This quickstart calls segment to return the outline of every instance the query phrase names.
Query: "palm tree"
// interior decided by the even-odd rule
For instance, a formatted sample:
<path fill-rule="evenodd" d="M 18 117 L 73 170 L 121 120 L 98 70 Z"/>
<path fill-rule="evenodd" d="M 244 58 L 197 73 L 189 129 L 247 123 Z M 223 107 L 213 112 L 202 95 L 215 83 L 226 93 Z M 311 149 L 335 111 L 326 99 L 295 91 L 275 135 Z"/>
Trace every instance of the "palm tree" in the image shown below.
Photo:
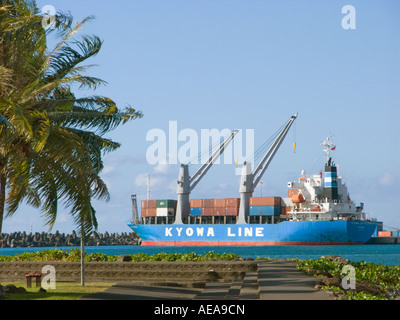
<path fill-rule="evenodd" d="M 103 44 L 97 36 L 84 36 L 79 42 L 73 37 L 90 18 L 86 19 L 72 27 L 72 18 L 67 15 L 58 14 L 56 31 L 60 40 L 51 52 L 47 47 L 47 36 L 51 31 L 44 29 L 34 1 L 25 0 L 0 0 L 0 234 L 5 208 L 7 216 L 15 214 L 22 200 L 33 206 L 41 209 L 46 223 L 51 229 L 56 220 L 58 205 L 60 200 L 69 207 L 75 223 L 79 228 L 82 247 L 82 285 L 84 285 L 83 270 L 85 235 L 97 228 L 96 213 L 91 203 L 92 198 L 108 200 L 109 194 L 106 185 L 99 175 L 103 167 L 102 158 L 103 154 L 117 149 L 119 144 L 104 137 L 105 133 L 130 120 L 142 117 L 142 114 L 129 106 L 121 111 L 111 99 L 102 96 L 76 97 L 71 88 L 76 85 L 86 89 L 94 89 L 105 83 L 103 80 L 85 75 L 88 66 L 82 66 L 83 62 L 97 54 Z"/>
<path fill-rule="evenodd" d="M 42 210 L 47 225 L 51 228 L 56 220 L 59 200 L 63 201 L 69 208 L 75 222 L 80 228 L 82 238 L 97 227 L 95 211 L 91 204 L 91 198 L 109 200 L 109 194 L 106 186 L 99 175 L 103 167 L 102 155 L 119 147 L 118 143 L 104 137 L 105 133 L 128 121 L 142 117 L 142 113 L 128 106 L 122 112 L 111 99 L 102 96 L 76 97 L 71 89 L 75 84 L 85 89 L 94 89 L 105 83 L 103 80 L 83 74 L 89 66 L 80 65 L 98 53 L 103 42 L 96 36 L 83 36 L 79 42 L 73 37 L 90 18 L 85 19 L 72 28 L 68 15 L 57 19 L 58 35 L 62 38 L 52 51 L 48 51 L 46 44 L 46 36 L 48 32 L 43 29 L 34 6 L 16 10 L 16 6 L 0 8 L 0 45 L 4 48 L 14 45 L 18 46 L 18 57 L 8 57 L 7 52 L 15 52 L 15 48 L 0 52 L 0 73 L 17 80 L 10 82 L 0 81 L 0 164 L 0 232 L 5 197 L 7 205 L 7 216 L 14 214 L 22 200 Z M 35 2 L 22 0 L 17 2 L 22 5 Z M 12 28 L 10 21 L 16 21 Z M 6 185 L 9 191 L 6 198 Z M 10 63 L 15 58 L 15 64 Z"/>

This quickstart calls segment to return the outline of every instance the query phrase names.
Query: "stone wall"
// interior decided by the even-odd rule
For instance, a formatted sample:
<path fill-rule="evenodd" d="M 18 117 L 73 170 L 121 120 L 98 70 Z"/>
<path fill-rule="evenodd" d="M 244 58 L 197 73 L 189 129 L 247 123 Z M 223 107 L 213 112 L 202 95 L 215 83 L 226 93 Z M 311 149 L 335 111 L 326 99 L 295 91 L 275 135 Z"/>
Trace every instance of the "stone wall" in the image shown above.
<path fill-rule="evenodd" d="M 88 281 L 110 281 L 157 282 L 180 282 L 213 281 L 230 281 L 242 279 L 248 271 L 257 271 L 257 262 L 253 261 L 209 261 L 205 262 L 85 262 L 85 279 Z M 80 281 L 81 271 L 79 262 L 28 262 L 0 262 L 0 282 L 21 281 L 25 281 L 25 274 L 40 273 L 47 274 L 47 271 L 42 271 L 44 266 L 49 265 L 54 267 L 56 274 L 55 273 L 56 281 Z"/>
<path fill-rule="evenodd" d="M 0 247 L 6 248 L 27 247 L 57 247 L 80 246 L 80 236 L 79 238 L 74 230 L 71 234 L 59 233 L 57 230 L 54 234 L 42 232 L 43 233 L 36 233 L 16 232 L 9 234 L 2 233 L 0 236 Z M 120 233 L 122 234 L 104 232 L 105 234 L 94 232 L 92 236 L 86 239 L 85 245 L 90 246 L 99 246 L 122 245 L 136 245 L 139 243 L 139 239 L 135 233 Z"/>

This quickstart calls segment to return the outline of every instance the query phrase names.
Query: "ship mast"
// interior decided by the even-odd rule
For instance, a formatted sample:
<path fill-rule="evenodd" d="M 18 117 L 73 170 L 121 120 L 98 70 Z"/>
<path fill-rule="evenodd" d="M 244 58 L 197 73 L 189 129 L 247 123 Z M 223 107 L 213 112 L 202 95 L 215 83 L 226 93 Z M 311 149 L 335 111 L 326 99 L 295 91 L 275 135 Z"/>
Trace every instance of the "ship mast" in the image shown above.
<path fill-rule="evenodd" d="M 326 140 L 321 143 L 322 146 L 324 146 L 324 152 L 326 152 L 327 156 L 327 164 L 330 164 L 330 151 L 335 149 L 333 148 L 337 147 L 333 144 L 333 137 L 332 135 L 328 137 L 327 136 Z"/>
<path fill-rule="evenodd" d="M 337 168 L 332 161 L 330 154 L 330 151 L 335 149 L 336 146 L 333 143 L 333 137 L 332 135 L 328 137 L 327 136 L 326 140 L 321 143 L 327 155 L 327 161 L 325 166 L 324 175 L 324 195 L 327 200 L 332 201 L 339 199 L 338 187 L 337 176 Z"/>

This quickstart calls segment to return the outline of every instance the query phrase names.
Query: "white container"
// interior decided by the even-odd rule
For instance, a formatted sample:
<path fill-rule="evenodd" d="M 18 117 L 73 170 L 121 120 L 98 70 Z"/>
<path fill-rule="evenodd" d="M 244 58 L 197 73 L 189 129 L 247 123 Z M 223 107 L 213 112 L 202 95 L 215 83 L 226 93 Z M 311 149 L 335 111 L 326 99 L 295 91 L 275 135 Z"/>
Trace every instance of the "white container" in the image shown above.
<path fill-rule="evenodd" d="M 168 208 L 158 208 L 157 207 L 156 212 L 157 217 L 167 217 L 168 215 Z"/>
<path fill-rule="evenodd" d="M 158 208 L 157 207 L 156 212 L 157 217 L 164 217 L 173 216 L 174 214 L 174 208 Z"/>

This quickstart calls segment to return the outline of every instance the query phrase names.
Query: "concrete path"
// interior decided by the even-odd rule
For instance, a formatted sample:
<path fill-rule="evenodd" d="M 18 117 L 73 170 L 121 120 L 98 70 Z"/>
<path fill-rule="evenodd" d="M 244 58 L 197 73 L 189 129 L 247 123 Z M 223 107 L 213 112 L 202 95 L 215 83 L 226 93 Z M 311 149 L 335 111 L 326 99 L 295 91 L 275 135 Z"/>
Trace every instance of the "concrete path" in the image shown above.
<path fill-rule="evenodd" d="M 208 282 L 201 288 L 196 288 L 181 286 L 162 286 L 142 285 L 133 283 L 120 283 L 102 292 L 89 295 L 80 299 L 82 300 L 194 300 L 334 300 L 334 297 L 328 293 L 323 291 L 316 291 L 314 288 L 316 281 L 314 277 L 307 275 L 296 269 L 295 263 L 290 261 L 275 261 L 273 262 L 260 262 L 258 265 L 258 271 L 251 272 L 247 272 L 243 280 L 238 280 L 227 282 Z"/>
<path fill-rule="evenodd" d="M 317 281 L 315 277 L 306 274 L 297 270 L 294 262 L 279 261 L 265 264 L 259 264 L 258 274 L 259 294 L 261 300 L 332 300 L 335 298 L 325 291 L 316 291 L 314 287 Z"/>

